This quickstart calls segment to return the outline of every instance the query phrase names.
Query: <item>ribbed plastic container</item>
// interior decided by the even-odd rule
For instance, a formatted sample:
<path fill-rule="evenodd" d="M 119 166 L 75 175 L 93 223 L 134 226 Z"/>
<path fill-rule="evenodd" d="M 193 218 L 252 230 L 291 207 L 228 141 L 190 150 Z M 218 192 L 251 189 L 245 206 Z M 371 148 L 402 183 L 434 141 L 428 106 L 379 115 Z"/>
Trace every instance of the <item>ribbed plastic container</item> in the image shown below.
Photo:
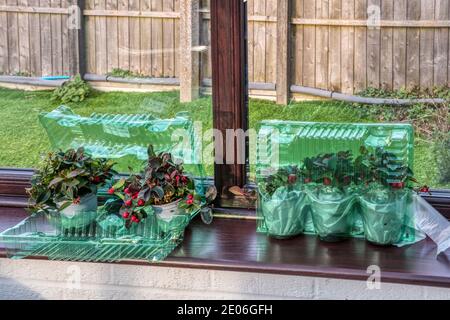
<path fill-rule="evenodd" d="M 370 241 L 380 245 L 388 245 L 414 242 L 414 225 L 411 207 L 411 190 L 404 188 L 402 196 L 393 196 L 394 192 L 390 186 L 399 182 L 405 168 L 413 170 L 414 148 L 414 130 L 410 124 L 360 124 L 316 123 L 281 121 L 262 121 L 259 126 L 257 152 L 257 181 L 259 189 L 258 210 L 258 231 L 277 238 L 287 238 L 304 234 L 315 234 L 325 241 L 337 241 L 350 237 L 365 237 Z M 357 185 L 354 167 L 355 160 L 361 153 L 363 149 L 370 153 L 382 152 L 387 155 L 384 164 L 385 184 L 374 191 L 369 191 L 368 185 Z M 313 163 L 319 156 L 335 162 L 337 155 L 344 152 L 350 155 L 348 162 L 338 163 L 336 171 L 330 179 L 324 178 L 323 182 L 297 175 L 296 171 L 311 172 L 308 166 L 318 168 L 321 164 Z M 347 185 L 337 185 L 332 182 L 339 174 L 339 164 L 353 181 Z M 270 193 L 266 188 L 272 182 Z M 378 219 L 384 223 L 374 224 Z"/>
<path fill-rule="evenodd" d="M 54 260 L 111 262 L 129 259 L 141 259 L 151 261 L 160 261 L 172 252 L 182 241 L 185 229 L 191 220 L 198 212 L 186 215 L 181 212 L 170 219 L 163 219 L 150 208 L 146 209 L 148 217 L 138 224 L 134 224 L 130 229 L 125 228 L 123 219 L 119 216 L 120 204 L 113 206 L 109 200 L 106 205 L 98 208 L 97 212 L 86 212 L 70 221 L 56 211 L 52 214 L 41 213 L 33 215 L 16 226 L 0 234 L 0 240 L 7 247 L 9 256 L 13 258 L 23 258 L 29 256 L 42 256 Z M 47 132 L 54 150 L 76 149 L 82 147 L 95 158 L 105 158 L 114 159 L 126 166 L 130 161 L 140 165 L 134 171 L 140 171 L 148 155 L 147 151 L 149 144 L 153 145 L 155 153 L 166 152 L 171 153 L 175 161 L 183 162 L 184 172 L 194 179 L 196 192 L 204 195 L 204 170 L 200 157 L 201 140 L 197 137 L 192 120 L 184 113 L 179 114 L 173 119 L 157 119 L 147 115 L 107 115 L 94 114 L 88 118 L 74 114 L 70 108 L 63 106 L 52 112 L 41 114 L 39 120 Z M 99 190 L 99 199 L 105 200 L 105 190 Z"/>
<path fill-rule="evenodd" d="M 140 224 L 128 229 L 124 227 L 122 219 L 117 215 L 105 212 L 104 208 L 99 208 L 98 217 L 94 222 L 80 223 L 80 227 L 75 226 L 67 228 L 58 223 L 58 217 L 50 217 L 44 214 L 37 214 L 28 218 L 16 226 L 1 233 L 0 240 L 6 245 L 8 257 L 15 259 L 19 259 L 31 256 L 46 257 L 51 260 L 91 262 L 118 262 L 124 260 L 144 260 L 155 262 L 163 260 L 182 242 L 185 229 L 194 215 L 181 215 L 175 216 L 169 221 L 160 220 L 156 215 L 151 215 Z"/>

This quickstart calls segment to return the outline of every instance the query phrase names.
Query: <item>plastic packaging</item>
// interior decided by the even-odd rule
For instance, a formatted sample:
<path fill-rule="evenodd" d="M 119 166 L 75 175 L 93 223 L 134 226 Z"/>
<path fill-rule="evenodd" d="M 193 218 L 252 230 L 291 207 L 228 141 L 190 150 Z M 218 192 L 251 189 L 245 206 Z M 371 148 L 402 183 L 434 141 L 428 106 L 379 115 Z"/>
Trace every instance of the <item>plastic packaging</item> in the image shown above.
<path fill-rule="evenodd" d="M 80 207 L 84 212 L 76 212 L 70 207 L 61 212 L 54 210 L 49 213 L 40 212 L 35 214 L 16 226 L 0 234 L 0 239 L 6 246 L 11 257 L 20 258 L 32 255 L 44 256 L 56 260 L 93 261 L 119 261 L 125 259 L 143 259 L 151 261 L 163 260 L 182 240 L 185 229 L 191 220 L 201 209 L 186 214 L 181 209 L 168 219 L 163 219 L 150 206 L 145 208 L 146 216 L 143 221 L 126 226 L 121 214 L 122 201 L 107 201 L 104 205 L 97 208 L 97 196 L 92 199 L 81 199 Z M 106 115 L 94 114 L 88 118 L 74 114 L 70 108 L 62 106 L 54 111 L 40 115 L 39 120 L 47 132 L 53 149 L 58 150 L 78 149 L 80 147 L 95 158 L 107 158 L 116 160 L 122 169 L 132 165 L 135 172 L 139 172 L 143 167 L 144 161 L 148 159 L 147 147 L 151 144 L 156 153 L 164 152 L 171 153 L 174 161 L 183 163 L 184 173 L 194 180 L 196 194 L 205 195 L 204 180 L 205 176 L 199 150 L 201 140 L 197 137 L 193 122 L 186 113 L 181 113 L 172 119 L 157 119 L 148 115 Z M 105 195 L 105 190 L 98 190 L 100 195 Z"/>
<path fill-rule="evenodd" d="M 259 126 L 257 153 L 257 182 L 260 189 L 258 203 L 258 231 L 274 236 L 274 229 L 280 229 L 287 235 L 293 230 L 292 234 L 316 234 L 324 241 L 337 241 L 350 237 L 364 237 L 369 241 L 378 245 L 394 245 L 401 246 L 422 240 L 423 236 L 416 228 L 416 217 L 413 204 L 413 192 L 409 184 L 412 179 L 413 166 L 414 136 L 413 126 L 406 124 L 349 124 L 313 123 L 282 121 L 264 121 Z M 278 197 L 276 203 L 270 195 L 278 195 L 294 185 L 297 191 L 289 197 Z M 304 232 L 302 229 L 297 221 L 302 221 Z"/>

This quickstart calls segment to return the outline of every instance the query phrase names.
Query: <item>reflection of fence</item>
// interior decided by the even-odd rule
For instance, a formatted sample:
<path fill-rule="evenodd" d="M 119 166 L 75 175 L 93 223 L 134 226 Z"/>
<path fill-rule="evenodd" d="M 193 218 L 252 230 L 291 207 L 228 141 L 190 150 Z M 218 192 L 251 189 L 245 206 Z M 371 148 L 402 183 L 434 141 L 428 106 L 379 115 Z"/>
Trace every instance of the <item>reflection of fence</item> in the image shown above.
<path fill-rule="evenodd" d="M 448 84 L 450 80 L 449 30 L 450 26 L 449 0 L 248 0 L 249 78 L 262 91 L 277 88 L 280 102 L 288 98 L 290 85 L 296 85 L 352 93 L 368 87 L 395 89 L 407 86 L 429 87 Z M 87 64 L 86 73 L 105 74 L 116 67 L 154 78 L 179 78 L 182 86 L 195 87 L 199 81 L 211 78 L 210 53 L 206 50 L 186 56 L 186 47 L 190 45 L 201 48 L 209 45 L 209 0 L 88 0 L 84 9 L 86 39 L 83 54 Z M 79 0 L 0 0 L 0 73 L 11 74 L 47 75 L 74 74 L 78 69 L 77 33 L 65 27 L 68 17 L 66 8 Z M 195 12 L 182 9 L 191 8 Z"/>

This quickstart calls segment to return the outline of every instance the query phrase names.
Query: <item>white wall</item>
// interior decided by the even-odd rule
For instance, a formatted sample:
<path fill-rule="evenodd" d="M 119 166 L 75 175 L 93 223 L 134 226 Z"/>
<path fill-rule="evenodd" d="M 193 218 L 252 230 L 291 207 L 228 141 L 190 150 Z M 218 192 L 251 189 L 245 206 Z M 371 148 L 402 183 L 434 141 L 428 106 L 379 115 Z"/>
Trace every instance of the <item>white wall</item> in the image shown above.
<path fill-rule="evenodd" d="M 450 289 L 401 285 L 382 283 L 381 290 L 368 290 L 365 282 L 329 279 L 233 272 L 198 270 L 161 267 L 120 265 L 116 264 L 96 264 L 26 260 L 16 260 L 0 259 L 0 299 L 280 299 L 284 298 L 297 299 L 444 299 L 450 299 Z"/>

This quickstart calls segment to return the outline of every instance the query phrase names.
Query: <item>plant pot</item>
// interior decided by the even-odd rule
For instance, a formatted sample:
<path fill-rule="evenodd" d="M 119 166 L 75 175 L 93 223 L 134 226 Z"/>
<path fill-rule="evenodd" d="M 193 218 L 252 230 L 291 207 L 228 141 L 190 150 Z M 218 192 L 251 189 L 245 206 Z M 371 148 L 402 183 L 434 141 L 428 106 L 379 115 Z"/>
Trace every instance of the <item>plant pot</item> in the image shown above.
<path fill-rule="evenodd" d="M 165 205 L 153 205 L 152 208 L 154 212 L 158 219 L 166 222 L 170 222 L 175 216 L 180 215 L 180 210 L 178 206 L 182 199 L 173 202 Z"/>
<path fill-rule="evenodd" d="M 356 195 L 350 194 L 346 194 L 338 190 L 326 187 L 328 188 L 323 188 L 311 190 L 308 194 L 310 199 L 312 218 L 315 230 L 321 240 L 329 242 L 336 242 L 344 240 L 351 236 L 352 230 L 357 208 L 356 205 Z"/>
<path fill-rule="evenodd" d="M 80 204 L 73 204 L 63 210 L 59 211 L 55 211 L 56 214 L 51 214 L 49 218 L 51 223 L 58 228 L 62 228 L 63 231 L 69 229 L 79 229 L 84 228 L 91 225 L 96 218 L 97 214 L 98 200 L 96 191 L 93 192 L 80 198 Z"/>
<path fill-rule="evenodd" d="M 404 232 L 405 220 L 408 211 L 409 191 L 393 191 L 386 188 L 365 194 L 360 197 L 360 202 L 364 226 L 365 236 L 368 241 L 374 244 L 386 246 L 395 244 L 400 242 Z"/>
<path fill-rule="evenodd" d="M 305 224 L 305 210 L 307 199 L 306 194 L 301 191 L 288 191 L 284 188 L 279 188 L 271 197 L 259 194 L 259 209 L 264 217 L 265 225 L 267 229 L 267 234 L 272 237 L 279 239 L 285 239 L 297 236 L 304 232 Z"/>

